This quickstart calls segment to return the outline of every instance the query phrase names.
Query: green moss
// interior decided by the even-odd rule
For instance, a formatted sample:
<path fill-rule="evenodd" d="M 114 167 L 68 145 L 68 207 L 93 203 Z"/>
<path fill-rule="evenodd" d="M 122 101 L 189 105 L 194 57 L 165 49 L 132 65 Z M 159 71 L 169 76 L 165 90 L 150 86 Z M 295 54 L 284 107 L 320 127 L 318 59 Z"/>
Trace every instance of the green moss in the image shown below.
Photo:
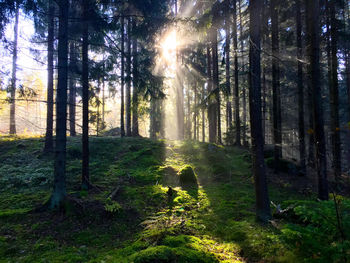
<path fill-rule="evenodd" d="M 197 178 L 194 172 L 192 167 L 189 165 L 185 165 L 187 166 L 182 167 L 180 171 L 178 172 L 180 185 L 183 186 L 187 187 L 188 186 L 192 187 L 197 187 L 198 185 Z"/>
<path fill-rule="evenodd" d="M 155 247 L 151 247 L 136 253 L 131 256 L 130 257 L 130 261 L 137 263 L 162 263 L 175 262 L 176 258 L 176 256 L 172 249 L 168 247 L 164 246 L 159 246 Z"/>
<path fill-rule="evenodd" d="M 213 263 L 219 261 L 215 257 L 209 254 L 203 252 L 190 249 L 183 247 L 177 249 L 171 248 L 167 246 L 157 246 L 155 247 L 151 247 L 136 253 L 130 256 L 130 261 L 137 263 L 197 263 Z"/>
<path fill-rule="evenodd" d="M 242 262 L 240 255 L 250 262 L 298 262 L 307 261 L 332 262 L 331 258 L 339 259 L 341 244 L 337 230 L 322 219 L 321 212 L 336 223 L 333 202 L 311 203 L 299 200 L 305 197 L 287 188 L 281 189 L 269 184 L 270 198 L 277 204 L 282 203 L 283 208 L 292 204 L 298 207 L 292 215 L 279 223 L 281 231 L 271 227 L 255 224 L 255 196 L 248 151 L 240 148 L 225 147 L 190 141 L 180 142 L 167 142 L 135 138 L 92 137 L 90 141 L 91 155 L 90 171 L 92 183 L 99 188 L 88 191 L 80 191 L 81 171 L 81 138 L 68 138 L 67 180 L 68 192 L 78 202 L 69 207 L 64 215 L 60 213 L 27 213 L 49 198 L 51 191 L 53 156 L 41 154 L 44 138 L 0 137 L 0 259 L 12 262 L 115 262 L 119 263 L 144 262 Z M 341 201 L 344 221 L 344 230 L 349 231 L 347 199 Z M 118 185 L 119 190 L 112 200 L 107 199 Z M 168 194 L 168 186 L 172 187 L 171 203 Z M 106 205 L 108 210 L 119 210 L 115 213 L 106 212 Z M 181 173 L 186 178 L 180 183 Z M 346 241 L 343 248 L 348 249 Z M 292 198 L 298 201 L 287 201 Z"/>

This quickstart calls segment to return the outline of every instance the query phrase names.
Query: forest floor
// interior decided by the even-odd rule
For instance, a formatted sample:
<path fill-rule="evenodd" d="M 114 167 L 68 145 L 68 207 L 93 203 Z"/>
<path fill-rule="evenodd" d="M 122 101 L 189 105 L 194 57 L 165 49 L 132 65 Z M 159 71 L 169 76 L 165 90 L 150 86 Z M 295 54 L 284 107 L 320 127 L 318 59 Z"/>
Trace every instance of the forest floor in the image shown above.
<path fill-rule="evenodd" d="M 255 221 L 255 205 L 254 181 L 250 171 L 249 152 L 242 148 L 226 147 L 189 141 L 182 142 L 144 139 L 103 137 L 90 139 L 90 167 L 91 181 L 95 187 L 88 192 L 80 190 L 81 156 L 80 138 L 69 138 L 67 150 L 67 184 L 69 196 L 63 211 L 32 212 L 50 197 L 53 174 L 53 156 L 42 153 L 44 138 L 0 137 L 0 262 L 133 262 L 137 263 L 158 262 L 308 262 L 350 262 L 350 243 L 346 237 L 350 236 L 350 204 L 348 199 L 336 195 L 336 202 L 315 202 L 315 194 L 307 189 L 296 189 L 290 179 L 277 180 L 275 175 L 269 179 L 270 199 L 282 209 L 288 207 L 288 211 L 274 218 L 269 225 L 261 225 Z M 192 166 L 198 181 L 190 187 L 181 184 L 178 173 L 187 166 Z M 336 208 L 340 208 L 341 220 L 337 225 Z"/>

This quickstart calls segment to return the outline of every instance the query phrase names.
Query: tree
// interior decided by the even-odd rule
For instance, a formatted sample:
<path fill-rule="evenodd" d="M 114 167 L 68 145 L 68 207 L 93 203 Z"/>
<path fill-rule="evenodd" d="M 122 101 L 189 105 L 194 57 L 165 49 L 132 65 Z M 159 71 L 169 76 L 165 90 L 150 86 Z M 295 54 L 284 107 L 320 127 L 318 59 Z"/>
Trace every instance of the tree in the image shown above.
<path fill-rule="evenodd" d="M 224 48 L 225 56 L 225 72 L 226 82 L 225 82 L 227 94 L 231 94 L 231 85 L 230 81 L 231 77 L 230 74 L 230 47 L 231 31 L 230 27 L 231 23 L 230 22 L 230 1 L 227 1 L 226 12 L 227 12 L 225 20 L 225 50 Z M 227 103 L 226 107 L 227 115 L 227 131 L 228 133 L 231 128 L 232 130 L 232 106 L 230 100 L 228 100 Z M 236 30 L 237 32 L 235 23 L 233 21 L 233 35 L 235 31 Z"/>
<path fill-rule="evenodd" d="M 68 67 L 68 16 L 69 4 L 68 0 L 58 0 L 59 12 L 59 24 L 58 47 L 58 79 L 56 105 L 56 145 L 55 150 L 54 173 L 54 182 L 53 191 L 48 205 L 51 209 L 60 207 L 67 195 L 66 188 L 66 148 L 67 112 L 67 89 Z"/>
<path fill-rule="evenodd" d="M 238 57 L 238 46 L 237 25 L 237 2 L 238 1 L 234 0 L 233 7 L 233 29 L 234 57 L 234 69 L 235 67 L 234 74 L 235 85 L 234 88 L 234 94 L 235 116 L 235 128 L 236 130 L 235 143 L 238 146 L 242 145 L 241 144 L 241 123 L 240 118 L 239 87 L 239 78 Z"/>
<path fill-rule="evenodd" d="M 126 84 L 126 129 L 126 136 L 130 137 L 131 135 L 131 19 L 129 16 L 127 24 L 127 41 L 126 46 L 127 44 L 126 61 L 126 77 L 127 75 Z"/>
<path fill-rule="evenodd" d="M 120 74 L 122 75 L 120 76 L 121 82 L 121 112 L 120 119 L 121 137 L 124 137 L 125 135 L 124 116 L 124 86 L 125 80 L 124 76 L 125 58 L 124 59 L 125 53 L 124 55 L 125 47 L 125 32 L 124 19 L 124 15 L 122 15 L 120 19 L 121 19 L 121 64 Z"/>
<path fill-rule="evenodd" d="M 17 70 L 17 55 L 18 49 L 17 51 L 18 39 L 18 34 L 19 14 L 19 10 L 20 10 L 18 1 L 16 1 L 15 4 L 15 14 L 14 35 L 13 47 L 12 70 L 11 84 L 10 91 L 10 126 L 9 133 L 12 134 L 16 134 L 16 121 L 15 117 L 16 113 L 16 92 Z"/>
<path fill-rule="evenodd" d="M 264 157 L 264 143 L 262 132 L 261 107 L 261 81 L 260 77 L 261 73 L 260 56 L 260 32 L 261 20 L 262 0 L 251 0 L 249 8 L 250 8 L 250 61 L 249 65 L 250 69 L 250 85 L 249 89 L 250 118 L 252 141 L 252 151 L 253 171 L 255 184 L 256 200 L 256 209 L 257 219 L 266 222 L 271 218 L 270 207 L 267 185 Z"/>
<path fill-rule="evenodd" d="M 306 165 L 305 134 L 304 111 L 304 96 L 303 73 L 303 64 L 302 60 L 303 56 L 302 43 L 302 28 L 301 9 L 301 5 L 300 0 L 295 0 L 296 23 L 297 49 L 297 75 L 298 97 L 298 131 L 299 143 L 300 165 L 301 169 L 299 174 L 306 175 Z"/>
<path fill-rule="evenodd" d="M 221 112 L 220 97 L 219 76 L 218 55 L 218 44 L 217 39 L 218 29 L 214 26 L 212 33 L 212 38 L 211 42 L 212 46 L 212 62 L 213 76 L 212 74 L 213 80 L 213 91 L 215 94 L 215 108 L 216 106 L 215 112 L 217 124 L 216 126 L 217 128 L 217 138 L 215 138 L 215 142 L 219 143 L 220 144 L 222 143 L 221 134 Z"/>
<path fill-rule="evenodd" d="M 209 141 L 210 143 L 214 143 L 216 142 L 217 128 L 217 122 L 216 117 L 217 119 L 216 112 L 215 103 L 213 99 L 212 98 L 211 94 L 213 91 L 212 67 L 212 59 L 210 46 L 208 43 L 207 50 L 207 75 L 208 81 L 207 79 L 208 95 L 208 113 L 209 133 Z M 212 31 L 210 29 L 209 34 L 210 38 L 211 38 L 210 34 L 211 36 Z"/>
<path fill-rule="evenodd" d="M 89 41 L 89 26 L 91 5 L 92 5 L 89 1 L 85 0 L 82 5 L 82 37 L 83 41 L 82 46 L 82 92 L 83 109 L 82 142 L 82 189 L 90 189 L 89 176 L 89 59 L 88 55 Z"/>
<path fill-rule="evenodd" d="M 333 166 L 335 179 L 338 184 L 341 174 L 341 158 L 340 135 L 340 131 L 339 108 L 339 95 L 338 72 L 338 60 L 337 56 L 338 48 L 338 22 L 336 18 L 336 1 L 327 1 L 329 10 L 330 20 L 330 31 L 331 43 L 330 41 L 331 49 L 331 67 L 330 69 L 331 73 L 329 86 L 330 98 L 330 104 L 331 114 L 330 118 L 331 122 L 331 139 L 333 159 Z"/>
<path fill-rule="evenodd" d="M 180 55 L 178 50 L 176 50 L 176 101 L 177 119 L 178 139 L 183 141 L 184 137 L 184 108 L 184 96 L 183 85 L 179 70 L 181 70 L 180 69 L 179 65 L 178 67 Z M 175 18 L 178 16 L 178 4 L 177 0 L 174 0 Z"/>
<path fill-rule="evenodd" d="M 306 11 L 307 45 L 307 52 L 308 64 L 307 66 L 308 82 L 309 89 L 312 95 L 313 128 L 316 153 L 316 166 L 318 178 L 318 197 L 322 200 L 328 200 L 328 192 L 327 169 L 326 147 L 324 131 L 324 124 L 321 93 L 320 82 L 320 54 L 319 30 L 320 32 L 319 23 L 319 0 L 305 0 Z"/>
<path fill-rule="evenodd" d="M 132 107 L 132 136 L 135 137 L 139 136 L 138 114 L 138 92 L 139 88 L 138 63 L 138 42 L 136 36 L 134 36 L 133 39 L 132 47 L 133 65 L 133 72 L 132 70 L 133 78 L 133 86 Z M 132 24 L 133 30 L 136 30 L 136 21 L 137 20 L 133 19 Z"/>
<path fill-rule="evenodd" d="M 46 131 L 44 151 L 49 152 L 53 151 L 53 110 L 54 80 L 53 82 L 54 74 L 54 18 L 55 8 L 53 0 L 49 0 L 48 17 L 48 27 L 47 46 L 48 50 L 47 57 L 47 63 L 48 63 L 47 67 L 48 71 L 47 80 L 47 106 L 46 127 Z"/>
<path fill-rule="evenodd" d="M 273 119 L 274 141 L 275 151 L 274 156 L 276 167 L 279 160 L 282 156 L 282 141 L 281 118 L 281 109 L 280 86 L 280 72 L 279 61 L 280 57 L 279 50 L 279 23 L 278 19 L 279 19 L 278 11 L 277 0 L 271 0 L 270 4 L 271 10 L 271 27 L 272 33 L 271 31 L 272 41 L 272 76 L 273 98 Z"/>
<path fill-rule="evenodd" d="M 70 136 L 76 136 L 76 97 L 77 93 L 76 84 L 76 74 L 75 74 L 77 70 L 77 55 L 78 49 L 77 51 L 76 45 L 72 40 L 69 45 L 70 70 L 69 81 L 69 112 Z"/>
<path fill-rule="evenodd" d="M 246 139 L 247 123 L 247 119 L 246 92 L 246 87 L 243 86 L 242 91 L 242 104 L 243 110 L 242 123 L 243 121 L 242 128 L 243 128 L 242 137 L 243 145 L 247 147 L 248 143 Z M 239 8 L 239 14 L 240 34 L 241 54 L 242 62 L 241 60 L 242 68 L 242 72 L 245 72 L 245 66 L 244 55 L 244 50 L 243 31 L 243 25 L 241 0 L 238 0 Z"/>

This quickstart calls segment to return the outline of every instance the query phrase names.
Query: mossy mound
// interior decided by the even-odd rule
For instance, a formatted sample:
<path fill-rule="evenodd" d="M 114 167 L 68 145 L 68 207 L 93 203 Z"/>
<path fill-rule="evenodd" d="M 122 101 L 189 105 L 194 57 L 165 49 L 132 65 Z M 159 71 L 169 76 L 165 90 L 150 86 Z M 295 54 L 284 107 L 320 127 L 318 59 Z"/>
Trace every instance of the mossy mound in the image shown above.
<path fill-rule="evenodd" d="M 301 170 L 299 166 L 293 162 L 289 160 L 283 159 L 281 159 L 276 163 L 273 157 L 266 159 L 266 163 L 269 168 L 274 169 L 279 172 L 286 173 L 293 175 L 299 175 Z"/>
<path fill-rule="evenodd" d="M 178 172 L 180 185 L 182 186 L 189 187 L 196 187 L 198 186 L 197 179 L 192 167 L 190 165 L 186 165 Z"/>
<path fill-rule="evenodd" d="M 121 130 L 118 126 L 117 128 L 113 128 L 109 130 L 103 131 L 101 134 L 104 136 L 120 136 L 121 134 Z"/>
<path fill-rule="evenodd" d="M 215 263 L 219 261 L 211 254 L 183 247 L 179 248 L 173 248 L 166 246 L 160 245 L 162 246 L 151 247 L 136 253 L 131 256 L 130 257 L 131 262 L 138 263 L 197 263 Z"/>
<path fill-rule="evenodd" d="M 179 185 L 179 181 L 178 172 L 176 169 L 171 166 L 167 166 L 159 168 L 159 171 L 162 176 L 162 183 L 167 186 L 175 187 Z"/>

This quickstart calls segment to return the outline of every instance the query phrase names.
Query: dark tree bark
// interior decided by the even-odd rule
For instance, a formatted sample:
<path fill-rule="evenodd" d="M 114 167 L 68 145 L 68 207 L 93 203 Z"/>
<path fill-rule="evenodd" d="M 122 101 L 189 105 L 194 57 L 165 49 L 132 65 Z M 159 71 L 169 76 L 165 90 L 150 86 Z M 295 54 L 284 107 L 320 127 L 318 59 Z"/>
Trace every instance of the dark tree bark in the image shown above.
<path fill-rule="evenodd" d="M 71 42 L 69 46 L 70 52 L 70 67 L 69 88 L 69 116 L 70 132 L 70 136 L 76 136 L 76 85 L 75 74 L 77 57 L 76 54 L 77 51 L 74 42 Z"/>
<path fill-rule="evenodd" d="M 331 81 L 329 84 L 330 92 L 331 126 L 331 137 L 333 161 L 333 165 L 335 179 L 338 184 L 340 179 L 341 173 L 341 156 L 340 131 L 339 108 L 339 95 L 338 72 L 338 60 L 337 56 L 338 46 L 338 28 L 337 24 L 336 15 L 335 1 L 328 1 L 329 6 L 330 24 L 331 29 L 330 33 L 331 39 Z"/>
<path fill-rule="evenodd" d="M 102 80 L 102 120 L 104 130 L 106 128 L 105 121 L 105 76 L 103 73 Z M 103 65 L 103 72 L 105 72 L 105 62 Z"/>
<path fill-rule="evenodd" d="M 208 100 L 208 113 L 209 133 L 209 142 L 211 143 L 215 143 L 216 141 L 217 130 L 216 109 L 215 103 L 211 95 Z M 210 94 L 213 90 L 212 66 L 212 59 L 211 52 L 209 44 L 208 43 L 207 50 L 207 68 L 208 86 L 207 84 L 208 90 L 208 94 Z"/>
<path fill-rule="evenodd" d="M 310 127 L 308 131 L 309 137 L 308 159 L 308 166 L 312 168 L 315 168 L 316 163 L 315 158 L 315 138 L 313 130 L 313 121 L 314 117 L 313 117 L 312 98 L 312 93 L 311 86 L 307 88 L 308 96 L 308 101 L 309 121 L 309 127 Z"/>
<path fill-rule="evenodd" d="M 345 44 L 345 70 L 346 82 L 348 97 L 348 105 L 349 123 L 349 131 L 350 129 L 350 39 L 348 38 L 347 37 Z M 350 19 L 349 2 L 348 4 L 345 0 L 344 3 L 344 22 L 346 19 Z M 345 30 L 343 30 L 349 34 L 350 28 L 350 27 L 349 23 L 345 23 Z"/>
<path fill-rule="evenodd" d="M 267 65 L 267 60 L 265 55 L 265 59 L 262 59 L 262 122 L 263 132 L 264 144 L 265 144 L 269 134 L 269 130 L 267 129 L 266 129 L 269 122 L 267 122 L 267 115 L 268 111 L 267 102 L 268 95 L 267 84 L 267 74 L 269 65 Z M 262 33 L 261 31 L 262 37 L 262 49 L 267 52 L 270 46 L 268 42 L 269 36 L 269 21 L 270 15 L 269 4 L 269 0 L 264 0 L 264 4 L 262 14 Z M 270 113 L 270 121 L 271 119 L 272 121 L 273 117 Z"/>
<path fill-rule="evenodd" d="M 133 40 L 132 46 L 133 60 L 133 86 L 132 107 L 132 136 L 135 137 L 139 136 L 138 117 L 138 91 L 139 87 L 138 68 L 138 57 L 137 53 L 138 43 L 136 38 L 134 35 Z M 136 28 L 136 22 L 134 19 L 132 24 L 134 29 Z"/>
<path fill-rule="evenodd" d="M 156 139 L 156 128 L 157 124 L 156 117 L 156 103 L 154 98 L 151 98 L 150 105 L 150 138 L 152 139 Z"/>
<path fill-rule="evenodd" d="M 126 64 L 126 71 L 127 77 L 126 84 L 126 136 L 130 137 L 132 135 L 131 132 L 131 19 L 129 16 L 127 26 L 127 43 Z"/>
<path fill-rule="evenodd" d="M 124 16 L 121 16 L 121 104 L 120 121 L 121 137 L 124 137 L 125 135 L 124 115 L 124 84 L 125 80 L 124 76 L 125 72 L 124 73 L 125 61 L 125 57 L 124 59 L 125 53 L 124 55 L 125 47 L 125 29 Z"/>
<path fill-rule="evenodd" d="M 277 164 L 279 160 L 282 156 L 282 141 L 281 118 L 281 109 L 280 86 L 280 73 L 279 60 L 280 56 L 279 51 L 279 20 L 278 22 L 279 17 L 278 6 L 277 7 L 278 1 L 276 0 L 271 0 L 270 6 L 271 8 L 271 24 L 272 48 L 272 76 L 273 98 L 273 119 L 274 141 L 275 151 L 274 155 L 275 163 Z"/>
<path fill-rule="evenodd" d="M 54 181 L 53 192 L 48 204 L 51 209 L 60 207 L 66 196 L 66 143 L 67 119 L 67 90 L 68 68 L 68 20 L 69 0 L 58 0 L 59 11 L 58 54 L 58 78 L 56 102 L 56 143 L 55 150 L 54 173 Z"/>
<path fill-rule="evenodd" d="M 345 46 L 344 50 L 345 58 L 345 73 L 346 83 L 348 98 L 348 123 L 347 142 L 348 140 L 347 149 L 347 157 L 348 169 L 350 169 L 350 40 L 348 36 L 345 41 Z M 346 19 L 350 19 L 349 5 L 350 4 L 345 1 L 344 2 L 344 8 L 343 6 L 344 11 L 343 13 L 344 21 L 346 21 Z M 350 30 L 349 23 L 344 23 L 344 32 L 349 34 Z"/>
<path fill-rule="evenodd" d="M 47 85 L 47 106 L 46 127 L 45 144 L 44 148 L 44 152 L 53 152 L 53 111 L 54 79 L 53 81 L 54 75 L 54 15 L 55 9 L 53 0 L 49 0 L 48 25 L 48 33 L 47 42 L 48 40 L 47 47 L 48 47 L 47 60 L 48 66 L 47 64 L 48 73 L 47 78 L 48 76 Z"/>
<path fill-rule="evenodd" d="M 16 87 L 17 75 L 16 77 L 17 69 L 17 55 L 18 49 L 17 51 L 18 39 L 18 35 L 19 13 L 19 4 L 17 1 L 16 4 L 15 16 L 14 33 L 13 49 L 12 68 L 11 86 L 10 97 L 10 126 L 9 133 L 13 135 L 14 134 L 16 134 L 16 117 L 15 119 L 16 111 Z"/>
<path fill-rule="evenodd" d="M 187 119 L 186 121 L 187 139 L 190 140 L 192 139 L 191 122 L 191 101 L 190 90 L 188 86 L 186 90 L 187 100 Z"/>
<path fill-rule="evenodd" d="M 197 135 L 198 137 L 197 130 L 197 86 L 198 84 L 196 80 L 194 83 L 194 105 L 193 122 L 193 129 L 194 133 L 193 138 L 195 140 L 197 140 Z"/>
<path fill-rule="evenodd" d="M 302 30 L 301 9 L 301 5 L 300 0 L 295 0 L 296 16 L 297 52 L 297 75 L 298 97 L 298 132 L 299 144 L 300 166 L 300 175 L 306 175 L 306 158 L 305 137 L 305 131 L 304 108 L 304 94 L 303 71 L 303 64 L 302 60 L 303 56 L 302 45 Z"/>
<path fill-rule="evenodd" d="M 220 99 L 219 82 L 219 78 L 218 57 L 218 51 L 217 32 L 218 32 L 217 28 L 214 28 L 212 34 L 212 55 L 213 75 L 213 90 L 215 93 L 215 99 L 216 97 L 215 106 L 215 111 L 217 126 L 217 137 L 215 141 L 219 144 L 222 144 L 221 131 L 221 110 Z"/>
<path fill-rule="evenodd" d="M 246 88 L 247 87 L 243 86 L 242 91 L 242 97 L 243 117 L 242 121 L 243 123 L 242 139 L 244 147 L 245 146 L 249 145 L 248 144 L 246 137 L 247 123 L 247 112 L 246 93 Z M 239 7 L 240 33 L 241 54 L 242 72 L 245 72 L 245 68 L 244 63 L 245 65 L 244 56 L 244 51 L 243 32 L 243 25 L 241 4 L 241 0 L 238 0 Z"/>
<path fill-rule="evenodd" d="M 205 135 L 206 137 L 205 132 L 205 110 L 206 109 L 202 108 L 202 142 L 205 142 Z M 205 85 L 202 85 L 202 101 L 204 100 L 205 96 Z"/>
<path fill-rule="evenodd" d="M 83 93 L 82 97 L 83 107 L 83 118 L 82 133 L 83 131 L 82 140 L 82 189 L 90 189 L 89 174 L 89 63 L 88 58 L 89 36 L 89 9 L 90 7 L 88 1 L 83 1 L 83 15 L 82 19 L 83 23 L 83 32 L 82 39 L 83 37 L 82 50 L 82 89 Z"/>
<path fill-rule="evenodd" d="M 235 85 L 234 92 L 235 122 L 236 135 L 235 138 L 235 144 L 239 146 L 241 145 L 241 127 L 240 114 L 239 93 L 239 79 L 238 72 L 239 74 L 238 61 L 238 47 L 237 26 L 237 13 L 236 0 L 234 0 L 233 3 L 233 31 L 234 53 L 234 69 L 235 67 L 234 73 Z"/>
<path fill-rule="evenodd" d="M 261 109 L 261 82 L 260 49 L 260 41 L 261 37 L 260 33 L 261 21 L 262 0 L 251 0 L 249 8 L 250 8 L 250 89 L 249 96 L 251 132 L 252 138 L 252 155 L 254 179 L 255 183 L 256 201 L 256 211 L 257 219 L 266 222 L 271 218 L 270 207 L 267 185 L 264 157 L 264 146 L 262 130 Z"/>
<path fill-rule="evenodd" d="M 230 20 L 230 14 L 229 9 L 230 11 L 230 4 L 229 6 L 230 1 L 227 1 L 227 12 L 225 22 L 225 73 L 226 81 L 225 83 L 227 92 L 230 94 L 232 93 L 230 79 L 231 79 L 230 72 L 230 40 L 231 36 L 230 25 L 231 25 Z M 233 119 L 232 112 L 232 106 L 230 100 L 228 100 L 226 105 L 227 133 L 231 128 L 232 130 L 232 123 Z M 233 30 L 235 30 L 237 26 L 233 25 Z"/>
<path fill-rule="evenodd" d="M 306 12 L 307 38 L 308 76 L 308 83 L 312 92 L 313 127 L 313 131 L 315 136 L 316 164 L 318 179 L 318 197 L 322 200 L 328 200 L 328 192 L 327 169 L 326 147 L 324 129 L 324 124 L 321 93 L 320 80 L 320 43 L 319 12 L 319 0 L 305 0 Z"/>

